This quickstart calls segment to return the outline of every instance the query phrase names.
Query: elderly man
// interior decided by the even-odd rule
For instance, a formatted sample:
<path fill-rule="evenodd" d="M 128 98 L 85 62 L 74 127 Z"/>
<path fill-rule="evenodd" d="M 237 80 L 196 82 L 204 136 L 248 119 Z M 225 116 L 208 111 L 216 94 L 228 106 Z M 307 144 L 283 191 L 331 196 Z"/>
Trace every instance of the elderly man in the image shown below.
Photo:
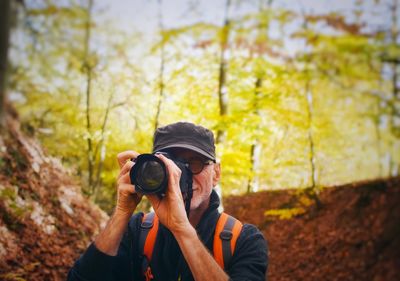
<path fill-rule="evenodd" d="M 265 280 L 268 262 L 266 241 L 260 231 L 253 225 L 241 223 L 232 217 L 218 212 L 219 200 L 217 193 L 213 189 L 220 179 L 221 171 L 220 163 L 216 163 L 214 139 L 212 132 L 204 127 L 185 122 L 178 122 L 157 129 L 154 135 L 153 153 L 164 163 L 168 174 L 167 188 L 164 195 L 154 194 L 146 194 L 154 210 L 153 215 L 133 214 L 142 197 L 131 181 L 130 171 L 135 164 L 134 160 L 139 154 L 133 151 L 124 151 L 117 156 L 120 167 L 120 173 L 118 177 L 118 196 L 115 210 L 105 228 L 74 265 L 68 275 L 68 280 L 233 280 Z M 172 159 L 181 159 L 187 166 L 190 171 L 192 192 L 190 197 L 183 195 L 180 186 L 181 170 Z M 167 157 L 160 152 L 166 152 L 173 157 Z"/>

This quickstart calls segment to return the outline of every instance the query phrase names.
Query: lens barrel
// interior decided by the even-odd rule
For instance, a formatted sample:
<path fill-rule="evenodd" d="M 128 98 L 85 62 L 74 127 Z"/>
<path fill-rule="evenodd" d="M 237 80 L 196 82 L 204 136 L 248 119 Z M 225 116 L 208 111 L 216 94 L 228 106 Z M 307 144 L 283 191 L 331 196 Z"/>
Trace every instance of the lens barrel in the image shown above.
<path fill-rule="evenodd" d="M 136 190 L 140 193 L 147 194 L 164 194 L 166 190 L 168 182 L 168 175 L 167 170 L 165 165 L 159 158 L 152 154 L 141 154 L 135 159 L 135 164 L 130 171 L 130 177 L 131 181 L 135 186 Z"/>
<path fill-rule="evenodd" d="M 135 164 L 130 171 L 130 177 L 131 183 L 135 185 L 136 191 L 143 194 L 156 194 L 163 196 L 166 192 L 168 185 L 168 174 L 167 169 L 163 161 L 161 160 L 153 154 L 140 154 L 135 160 Z M 181 171 L 181 175 L 179 183 L 182 194 L 187 194 L 188 191 L 192 192 L 192 173 L 187 164 L 183 160 L 174 158 L 168 152 L 157 152 L 172 160 Z"/>

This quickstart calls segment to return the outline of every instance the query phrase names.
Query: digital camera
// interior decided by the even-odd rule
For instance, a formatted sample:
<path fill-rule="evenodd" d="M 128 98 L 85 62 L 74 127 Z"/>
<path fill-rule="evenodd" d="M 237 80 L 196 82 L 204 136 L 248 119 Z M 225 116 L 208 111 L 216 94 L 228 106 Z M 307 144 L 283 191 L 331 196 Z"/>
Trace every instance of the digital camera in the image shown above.
<path fill-rule="evenodd" d="M 130 171 L 130 177 L 131 183 L 135 185 L 136 191 L 143 194 L 156 194 L 160 196 L 164 196 L 168 186 L 168 179 L 169 177 L 167 169 L 163 161 L 153 154 L 142 154 L 133 160 L 135 164 Z M 188 166 L 188 164 L 166 152 L 157 152 L 157 154 L 162 154 L 173 161 L 179 168 L 182 171 L 180 179 L 180 187 L 182 194 L 185 194 L 192 189 L 192 173 Z"/>

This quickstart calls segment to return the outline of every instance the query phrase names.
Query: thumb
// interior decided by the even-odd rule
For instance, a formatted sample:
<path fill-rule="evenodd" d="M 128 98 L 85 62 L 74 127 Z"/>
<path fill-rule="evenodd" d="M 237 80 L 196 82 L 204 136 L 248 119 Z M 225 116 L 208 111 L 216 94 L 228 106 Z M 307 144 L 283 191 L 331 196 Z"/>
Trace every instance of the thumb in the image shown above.
<path fill-rule="evenodd" d="M 149 194 L 147 195 L 146 195 L 154 209 L 154 210 L 158 209 L 159 203 L 160 205 L 161 199 L 157 196 L 159 195 L 153 194 Z"/>

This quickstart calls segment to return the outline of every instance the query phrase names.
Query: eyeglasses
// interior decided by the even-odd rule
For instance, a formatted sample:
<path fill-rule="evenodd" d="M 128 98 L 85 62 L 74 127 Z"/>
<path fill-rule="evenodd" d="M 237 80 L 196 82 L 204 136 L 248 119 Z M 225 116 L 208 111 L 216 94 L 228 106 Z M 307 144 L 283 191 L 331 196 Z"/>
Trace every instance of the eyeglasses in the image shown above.
<path fill-rule="evenodd" d="M 188 166 L 194 176 L 195 175 L 200 174 L 206 165 L 210 165 L 211 164 L 215 162 L 212 160 L 207 160 L 205 161 L 201 159 L 197 158 L 192 158 L 185 162 Z"/>

